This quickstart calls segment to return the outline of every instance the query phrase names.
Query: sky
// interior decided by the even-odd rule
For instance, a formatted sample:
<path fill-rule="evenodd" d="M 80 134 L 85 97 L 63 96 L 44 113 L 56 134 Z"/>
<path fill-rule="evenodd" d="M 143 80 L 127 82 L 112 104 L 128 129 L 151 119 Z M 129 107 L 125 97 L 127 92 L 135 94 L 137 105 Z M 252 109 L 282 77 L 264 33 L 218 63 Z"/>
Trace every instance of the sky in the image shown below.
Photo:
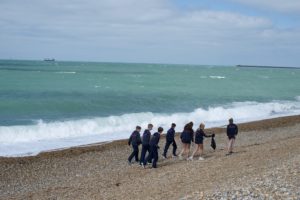
<path fill-rule="evenodd" d="M 300 67 L 300 0 L 294 0 L 157 0 L 5 0 L 0 0 L 0 59 L 32 59 L 55 58 L 61 60 L 115 62 L 162 63 L 189 64 L 229 65 L 243 64 L 252 65 L 267 65 Z"/>

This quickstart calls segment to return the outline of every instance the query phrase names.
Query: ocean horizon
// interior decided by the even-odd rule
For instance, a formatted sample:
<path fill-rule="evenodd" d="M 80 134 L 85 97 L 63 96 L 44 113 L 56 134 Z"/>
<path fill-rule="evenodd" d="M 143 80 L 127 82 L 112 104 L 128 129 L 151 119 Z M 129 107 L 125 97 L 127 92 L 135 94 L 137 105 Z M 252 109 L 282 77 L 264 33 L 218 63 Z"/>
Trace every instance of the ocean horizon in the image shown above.
<path fill-rule="evenodd" d="M 35 155 L 42 151 L 99 142 L 128 138 L 135 126 L 140 125 L 144 129 L 148 123 L 154 123 L 154 130 L 161 125 L 166 131 L 173 122 L 177 124 L 176 131 L 180 132 L 186 122 L 193 121 L 197 127 L 203 121 L 207 127 L 220 127 L 226 125 L 228 118 L 233 117 L 236 123 L 300 114 L 300 71 L 296 68 L 240 68 L 236 66 L 226 66 L 179 64 L 115 63 L 105 62 L 49 61 L 15 60 L 0 60 L 0 156 L 18 156 Z"/>

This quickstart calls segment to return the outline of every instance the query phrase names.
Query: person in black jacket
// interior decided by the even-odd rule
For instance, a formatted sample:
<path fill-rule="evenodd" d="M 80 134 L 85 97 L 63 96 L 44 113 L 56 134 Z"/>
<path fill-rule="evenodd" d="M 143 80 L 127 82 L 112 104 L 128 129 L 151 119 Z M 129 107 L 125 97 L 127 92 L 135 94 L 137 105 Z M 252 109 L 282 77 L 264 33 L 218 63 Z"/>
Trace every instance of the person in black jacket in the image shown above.
<path fill-rule="evenodd" d="M 152 130 L 153 126 L 152 124 L 148 124 L 148 128 L 146 129 L 145 130 L 143 134 L 142 141 L 142 150 L 141 154 L 140 165 L 143 165 L 146 155 L 147 151 L 149 156 L 150 152 L 150 144 L 149 144 L 151 136 L 151 132 L 150 131 Z"/>
<path fill-rule="evenodd" d="M 136 130 L 132 133 L 129 139 L 128 144 L 129 146 L 132 145 L 133 151 L 129 157 L 128 158 L 128 163 L 131 164 L 131 161 L 133 157 L 135 157 L 135 161 L 138 162 L 139 162 L 138 156 L 139 152 L 139 148 L 138 147 L 141 143 L 141 139 L 140 134 L 141 128 L 140 126 L 136 126 Z"/>
<path fill-rule="evenodd" d="M 227 126 L 227 135 L 229 140 L 228 145 L 228 153 L 225 155 L 229 155 L 233 153 L 233 147 L 236 137 L 238 133 L 238 127 L 237 125 L 233 123 L 233 119 L 231 117 L 229 120 L 229 124 Z"/>
<path fill-rule="evenodd" d="M 189 156 L 189 160 L 193 160 L 194 155 L 197 153 L 199 153 L 200 157 L 199 156 L 199 160 L 204 160 L 203 156 L 202 158 L 203 150 L 203 143 L 204 137 L 212 137 L 216 136 L 214 134 L 210 135 L 207 135 L 204 131 L 205 126 L 202 122 L 196 132 L 195 137 L 195 143 L 197 146 L 191 156 L 190 158 Z"/>
<path fill-rule="evenodd" d="M 181 153 L 179 155 L 180 160 L 182 160 L 182 158 L 183 154 L 187 153 L 187 160 L 189 157 L 191 142 L 194 142 L 194 137 L 193 122 L 189 122 L 191 123 L 186 124 L 184 128 L 183 132 L 182 132 L 180 137 L 182 142 L 182 148 L 183 146 Z"/>
<path fill-rule="evenodd" d="M 150 141 L 150 148 L 151 152 L 148 156 L 147 159 L 144 160 L 144 167 L 146 166 L 147 162 L 152 161 L 152 168 L 157 168 L 158 155 L 158 151 L 159 147 L 158 145 L 160 138 L 161 133 L 163 132 L 163 128 L 161 127 L 159 127 L 158 130 L 158 132 L 154 133 Z"/>
<path fill-rule="evenodd" d="M 175 130 L 176 124 L 174 123 L 172 123 L 171 127 L 167 132 L 166 138 L 166 142 L 163 155 L 163 158 L 167 158 L 167 153 L 168 149 L 171 144 L 173 145 L 173 157 L 174 157 L 178 156 L 176 154 L 177 145 L 175 139 Z"/>

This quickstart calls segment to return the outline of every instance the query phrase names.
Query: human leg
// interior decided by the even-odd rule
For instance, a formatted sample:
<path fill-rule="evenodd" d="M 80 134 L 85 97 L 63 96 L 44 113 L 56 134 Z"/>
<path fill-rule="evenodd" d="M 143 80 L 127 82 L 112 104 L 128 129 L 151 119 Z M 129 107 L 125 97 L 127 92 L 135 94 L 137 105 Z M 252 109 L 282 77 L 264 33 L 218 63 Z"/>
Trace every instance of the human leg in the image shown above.
<path fill-rule="evenodd" d="M 168 141 L 166 141 L 166 142 L 163 155 L 165 157 L 167 157 L 167 152 L 169 148 L 169 147 L 172 142 Z"/>
<path fill-rule="evenodd" d="M 138 146 L 136 145 L 132 145 L 133 151 L 129 157 L 128 156 L 128 161 L 131 162 L 132 158 L 135 157 L 135 160 L 138 161 L 138 152 L 139 154 Z"/>
<path fill-rule="evenodd" d="M 173 156 L 176 156 L 177 145 L 175 139 L 173 141 L 173 145 L 172 143 L 173 147 Z"/>
<path fill-rule="evenodd" d="M 182 143 L 181 147 L 182 145 L 182 149 L 179 155 L 179 157 L 182 157 L 183 153 L 184 155 L 185 150 L 186 146 L 185 148 L 185 143 Z"/>
<path fill-rule="evenodd" d="M 233 152 L 233 148 L 235 141 L 235 139 L 233 137 L 231 140 L 230 151 L 231 154 Z"/>
<path fill-rule="evenodd" d="M 155 146 L 152 150 L 153 159 L 152 166 L 153 168 L 157 168 L 158 155 L 158 151 L 156 147 Z"/>
<path fill-rule="evenodd" d="M 135 161 L 138 162 L 139 162 L 139 158 L 138 157 L 139 153 L 139 149 L 137 145 L 136 144 L 134 148 L 135 156 Z"/>
<path fill-rule="evenodd" d="M 140 163 L 141 165 L 144 161 L 146 153 L 147 150 L 146 145 L 142 145 L 142 149 L 141 154 Z"/>
<path fill-rule="evenodd" d="M 231 154 L 232 152 L 233 145 L 234 141 L 234 138 L 230 137 L 232 138 L 229 138 L 227 150 L 228 150 L 228 154 Z"/>
<path fill-rule="evenodd" d="M 203 152 L 203 148 L 204 148 L 203 144 L 199 144 L 199 149 L 198 150 L 199 156 L 199 160 L 204 160 L 203 156 L 202 158 Z"/>

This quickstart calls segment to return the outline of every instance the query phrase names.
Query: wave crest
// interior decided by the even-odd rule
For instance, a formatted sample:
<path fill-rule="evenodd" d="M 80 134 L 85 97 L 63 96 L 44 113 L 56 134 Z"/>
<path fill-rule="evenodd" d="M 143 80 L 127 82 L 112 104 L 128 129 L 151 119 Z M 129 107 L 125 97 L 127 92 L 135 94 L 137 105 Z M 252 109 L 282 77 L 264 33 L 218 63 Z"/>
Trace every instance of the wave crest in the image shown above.
<path fill-rule="evenodd" d="M 207 109 L 199 108 L 189 113 L 159 114 L 150 112 L 125 114 L 120 116 L 114 116 L 68 121 L 46 123 L 40 120 L 35 125 L 17 126 L 4 126 L 0 127 L 0 152 L 4 155 L 10 155 L 8 147 L 12 146 L 16 147 L 20 144 L 33 144 L 37 145 L 42 144 L 50 144 L 40 148 L 36 151 L 46 150 L 56 148 L 63 146 L 72 146 L 82 144 L 127 138 L 136 125 L 140 125 L 144 128 L 150 123 L 154 124 L 154 131 L 158 126 L 162 126 L 166 131 L 173 122 L 177 124 L 177 131 L 181 131 L 184 124 L 190 121 L 194 122 L 197 127 L 203 121 L 207 127 L 224 126 L 227 122 L 228 118 L 233 117 L 237 123 L 289 115 L 293 115 L 300 114 L 300 98 L 296 97 L 297 101 L 274 101 L 266 103 L 250 102 L 237 102 L 223 106 L 211 107 Z M 29 151 L 31 145 L 29 145 L 20 150 L 22 154 Z M 1 149 L 1 145 L 7 147 L 7 149 Z"/>

